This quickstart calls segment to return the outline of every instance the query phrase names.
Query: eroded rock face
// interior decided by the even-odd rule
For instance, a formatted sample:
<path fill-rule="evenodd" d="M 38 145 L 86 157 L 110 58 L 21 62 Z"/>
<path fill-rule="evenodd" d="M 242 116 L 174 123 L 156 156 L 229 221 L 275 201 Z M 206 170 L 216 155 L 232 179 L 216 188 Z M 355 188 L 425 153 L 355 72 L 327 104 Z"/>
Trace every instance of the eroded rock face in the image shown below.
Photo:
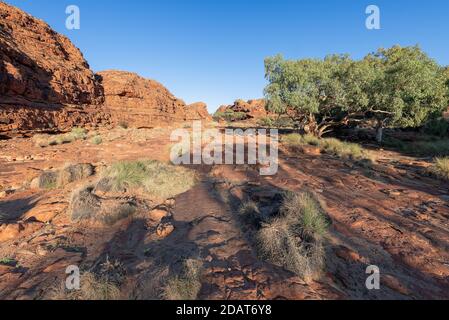
<path fill-rule="evenodd" d="M 51 131 L 65 131 L 75 126 L 92 127 L 115 125 L 123 123 L 133 127 L 148 127 L 159 126 L 190 120 L 210 119 L 205 103 L 198 103 L 188 106 L 181 100 L 172 95 L 166 88 L 156 81 L 145 79 L 131 72 L 107 71 L 94 75 L 82 54 L 67 38 L 55 32 L 45 23 L 16 8 L 0 2 L 0 133 L 5 133 L 42 130 Z"/>
<path fill-rule="evenodd" d="M 270 113 L 266 109 L 266 101 L 263 99 L 257 99 L 253 100 L 245 101 L 241 100 L 237 100 L 233 105 L 223 106 L 220 107 L 217 112 L 224 113 L 227 111 L 240 112 L 246 114 L 248 119 L 254 119 L 256 120 L 270 116 Z"/>
<path fill-rule="evenodd" d="M 81 126 L 100 123 L 107 121 L 107 117 L 98 105 L 102 103 L 103 99 L 102 89 L 97 83 L 94 75 L 82 54 L 67 38 L 55 32 L 45 23 L 12 6 L 0 2 L 0 132 L 47 129 L 48 130 L 64 130 L 75 125 Z M 87 104 L 95 107 L 85 108 Z"/>
<path fill-rule="evenodd" d="M 82 54 L 67 38 L 55 32 L 44 22 L 35 18 L 16 8 L 0 2 L 0 93 L 4 99 L 14 102 L 39 102 L 61 104 L 93 104 L 101 102 L 102 96 L 94 76 Z"/>
<path fill-rule="evenodd" d="M 117 123 L 121 122 L 129 126 L 136 127 L 147 127 L 191 120 L 205 119 L 209 117 L 205 104 L 199 102 L 188 107 L 184 101 L 177 98 L 161 84 L 153 80 L 146 79 L 134 73 L 122 71 L 105 71 L 97 73 L 97 78 L 104 89 L 105 101 L 105 106 L 112 116 L 113 121 Z"/>
<path fill-rule="evenodd" d="M 212 118 L 207 109 L 207 105 L 205 103 L 201 102 L 197 102 L 187 106 L 186 111 L 186 119 L 184 120 L 211 120 Z"/>

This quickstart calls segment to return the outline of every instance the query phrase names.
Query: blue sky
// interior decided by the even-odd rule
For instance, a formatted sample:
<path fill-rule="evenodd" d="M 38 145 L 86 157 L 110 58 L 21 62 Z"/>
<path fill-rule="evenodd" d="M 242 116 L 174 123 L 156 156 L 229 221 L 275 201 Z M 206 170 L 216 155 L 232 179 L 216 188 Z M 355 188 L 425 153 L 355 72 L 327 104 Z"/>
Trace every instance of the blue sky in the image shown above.
<path fill-rule="evenodd" d="M 331 53 L 348 53 L 357 59 L 381 47 L 389 47 L 395 44 L 406 45 L 418 44 L 431 56 L 444 65 L 449 65 L 449 0 L 323 0 L 305 1 L 274 0 L 270 1 L 256 0 L 94 0 L 5 0 L 10 4 L 17 6 L 31 14 L 46 21 L 57 31 L 66 35 L 80 48 L 93 70 L 117 69 L 136 72 L 145 77 L 159 81 L 178 97 L 189 103 L 200 101 L 206 102 L 212 113 L 220 104 L 229 104 L 238 98 L 248 99 L 262 97 L 265 84 L 263 62 L 265 57 L 281 53 L 287 58 L 322 57 Z M 365 25 L 365 8 L 372 3 L 380 7 L 381 13 L 381 30 L 366 30 Z M 81 13 L 81 30 L 67 30 L 65 26 L 65 7 L 73 4 L 79 6 Z"/>

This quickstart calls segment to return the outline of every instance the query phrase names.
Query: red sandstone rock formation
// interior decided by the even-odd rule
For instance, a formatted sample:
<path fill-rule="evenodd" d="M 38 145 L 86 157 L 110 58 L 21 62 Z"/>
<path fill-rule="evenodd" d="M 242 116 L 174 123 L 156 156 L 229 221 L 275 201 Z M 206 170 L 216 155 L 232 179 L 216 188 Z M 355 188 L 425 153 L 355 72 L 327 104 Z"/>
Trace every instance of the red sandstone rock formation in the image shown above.
<path fill-rule="evenodd" d="M 102 112 L 100 107 L 85 107 L 85 105 L 99 105 L 103 99 L 101 88 L 97 84 L 95 77 L 80 51 L 65 37 L 55 32 L 44 22 L 35 18 L 16 8 L 0 2 L 0 132 L 5 132 L 42 129 L 53 130 L 64 130 L 75 125 L 86 126 L 93 125 L 107 121 L 108 116 Z"/>
<path fill-rule="evenodd" d="M 235 101 L 233 105 L 225 106 L 221 106 L 216 112 L 224 113 L 227 111 L 231 111 L 235 112 L 244 113 L 247 115 L 248 119 L 258 120 L 262 118 L 270 116 L 270 113 L 266 109 L 266 101 L 263 99 L 257 99 L 253 100 L 250 100 L 246 102 L 242 100 Z"/>
<path fill-rule="evenodd" d="M 117 123 L 125 123 L 130 126 L 135 127 L 147 127 L 191 120 L 207 119 L 209 116 L 205 103 L 198 103 L 188 106 L 181 100 L 177 98 L 172 94 L 162 85 L 154 80 L 146 79 L 134 73 L 122 71 L 105 71 L 98 73 L 97 78 L 104 89 L 105 101 L 105 107 L 112 116 L 112 120 Z"/>
<path fill-rule="evenodd" d="M 53 131 L 65 131 L 74 126 L 94 127 L 104 125 L 115 125 L 122 121 L 133 127 L 144 127 L 167 124 L 180 121 L 209 118 L 206 107 L 202 102 L 188 106 L 181 100 L 176 98 L 160 84 L 154 81 L 144 79 L 133 73 L 113 71 L 103 72 L 96 77 L 81 53 L 67 38 L 55 32 L 45 23 L 16 8 L 0 2 L 0 133 L 6 134 L 40 130 Z"/>

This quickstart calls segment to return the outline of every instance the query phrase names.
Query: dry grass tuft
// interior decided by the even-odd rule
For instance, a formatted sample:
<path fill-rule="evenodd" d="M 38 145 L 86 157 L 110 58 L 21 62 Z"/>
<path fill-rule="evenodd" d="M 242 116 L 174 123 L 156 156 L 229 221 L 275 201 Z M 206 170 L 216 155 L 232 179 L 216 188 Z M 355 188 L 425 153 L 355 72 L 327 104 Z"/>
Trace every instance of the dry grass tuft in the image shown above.
<path fill-rule="evenodd" d="M 357 161 L 366 161 L 373 164 L 375 160 L 374 154 L 355 143 L 344 142 L 334 138 L 325 138 L 321 139 L 309 134 L 308 135 L 292 134 L 288 135 L 284 136 L 282 140 L 291 151 L 295 152 L 299 150 L 301 145 L 310 145 L 319 147 L 322 151 L 339 157 L 339 158 Z"/>
<path fill-rule="evenodd" d="M 288 194 L 284 200 L 280 216 L 263 225 L 257 236 L 257 246 L 262 257 L 297 274 L 307 281 L 309 281 L 320 277 L 324 264 L 324 252 L 323 241 L 328 229 L 328 223 L 323 209 L 320 203 L 315 196 L 309 193 L 301 193 L 299 194 Z"/>
<path fill-rule="evenodd" d="M 67 290 L 64 283 L 59 287 L 52 290 L 49 298 L 53 300 L 79 300 L 86 301 L 109 300 L 118 300 L 122 299 L 120 290 L 118 286 L 104 277 L 100 277 L 90 272 L 86 272 L 81 275 L 80 284 L 80 290 Z"/>
<path fill-rule="evenodd" d="M 87 131 L 82 128 L 72 128 L 71 132 L 63 134 L 55 135 L 41 134 L 35 135 L 32 139 L 35 145 L 43 148 L 45 147 L 65 144 L 73 142 L 77 140 L 83 140 L 87 138 Z"/>
<path fill-rule="evenodd" d="M 239 209 L 239 216 L 241 220 L 244 225 L 254 226 L 258 226 L 260 224 L 261 220 L 261 214 L 259 208 L 255 202 L 253 201 L 248 201 L 243 203 L 241 207 Z"/>
<path fill-rule="evenodd" d="M 437 158 L 435 159 L 433 164 L 430 168 L 430 173 L 435 176 L 442 179 L 449 180 L 449 157 L 444 157 L 446 158 Z"/>
<path fill-rule="evenodd" d="M 200 291 L 201 287 L 201 281 L 202 263 L 198 260 L 190 259 L 185 261 L 184 269 L 182 274 L 173 277 L 169 279 L 166 286 L 164 290 L 164 298 L 167 300 L 196 300 Z"/>
<path fill-rule="evenodd" d="M 187 191 L 195 185 L 196 179 L 194 172 L 185 168 L 179 166 L 175 166 L 151 160 L 146 161 L 126 161 L 115 163 L 103 172 L 103 179 L 107 180 L 109 185 L 113 191 L 121 192 L 125 190 L 141 189 L 151 196 L 160 199 L 164 199 L 171 198 Z"/>
<path fill-rule="evenodd" d="M 58 177 L 57 182 L 58 187 L 63 187 L 68 184 L 77 181 L 93 176 L 95 173 L 95 168 L 90 164 L 68 164 L 63 167 L 58 173 Z"/>

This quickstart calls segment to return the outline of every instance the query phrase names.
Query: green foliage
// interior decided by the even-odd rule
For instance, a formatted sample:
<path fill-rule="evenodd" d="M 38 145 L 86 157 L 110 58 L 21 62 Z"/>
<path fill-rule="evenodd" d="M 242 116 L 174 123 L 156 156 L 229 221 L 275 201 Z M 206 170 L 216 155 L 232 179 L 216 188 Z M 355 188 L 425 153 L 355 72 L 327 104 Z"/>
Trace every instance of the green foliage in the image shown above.
<path fill-rule="evenodd" d="M 241 121 L 247 119 L 247 117 L 246 113 L 242 112 L 236 112 L 230 109 L 228 110 L 225 111 L 227 112 L 217 112 L 214 114 L 214 118 L 216 121 L 223 120 L 227 121 L 228 122 L 232 122 Z"/>
<path fill-rule="evenodd" d="M 294 122 L 290 119 L 292 118 L 288 117 L 282 116 L 284 117 L 275 117 L 277 118 L 267 117 L 262 118 L 258 121 L 258 125 L 262 127 L 269 128 L 290 128 L 294 127 Z"/>
<path fill-rule="evenodd" d="M 72 128 L 71 133 L 70 131 L 69 136 L 73 138 L 75 140 L 82 140 L 86 139 L 87 135 L 87 131 L 83 128 L 80 128 L 76 127 L 77 128 Z"/>
<path fill-rule="evenodd" d="M 101 136 L 99 135 L 97 135 L 93 137 L 92 136 L 91 143 L 95 145 L 99 145 L 102 144 L 103 141 Z"/>
<path fill-rule="evenodd" d="M 425 124 L 424 129 L 424 133 L 430 135 L 438 136 L 440 137 L 444 137 L 449 135 L 449 122 L 446 120 L 442 118 L 437 118 L 431 120 Z"/>
<path fill-rule="evenodd" d="M 449 139 L 447 138 L 438 139 L 438 138 L 427 136 L 420 136 L 420 140 L 412 141 L 402 141 L 398 139 L 391 137 L 387 137 L 384 142 L 384 146 L 392 148 L 404 153 L 415 156 L 432 157 L 440 157 L 449 156 Z"/>
<path fill-rule="evenodd" d="M 0 265 L 3 265 L 12 267 L 16 267 L 18 264 L 16 260 L 11 258 L 1 258 L 0 261 Z"/>
<path fill-rule="evenodd" d="M 282 115 L 289 109 L 296 111 L 298 120 L 306 117 L 315 134 L 324 132 L 327 127 L 347 123 L 356 118 L 376 119 L 385 125 L 397 127 L 419 127 L 432 115 L 440 113 L 447 107 L 448 97 L 447 72 L 417 47 L 405 47 L 396 46 L 389 49 L 380 49 L 377 53 L 367 55 L 363 60 L 354 61 L 347 55 L 331 55 L 322 60 L 318 59 L 286 60 L 280 55 L 265 60 L 266 77 L 269 82 L 264 92 L 268 101 L 268 109 Z"/>
<path fill-rule="evenodd" d="M 125 121 L 120 121 L 118 125 L 119 127 L 123 129 L 127 129 L 129 128 L 129 124 Z"/>

